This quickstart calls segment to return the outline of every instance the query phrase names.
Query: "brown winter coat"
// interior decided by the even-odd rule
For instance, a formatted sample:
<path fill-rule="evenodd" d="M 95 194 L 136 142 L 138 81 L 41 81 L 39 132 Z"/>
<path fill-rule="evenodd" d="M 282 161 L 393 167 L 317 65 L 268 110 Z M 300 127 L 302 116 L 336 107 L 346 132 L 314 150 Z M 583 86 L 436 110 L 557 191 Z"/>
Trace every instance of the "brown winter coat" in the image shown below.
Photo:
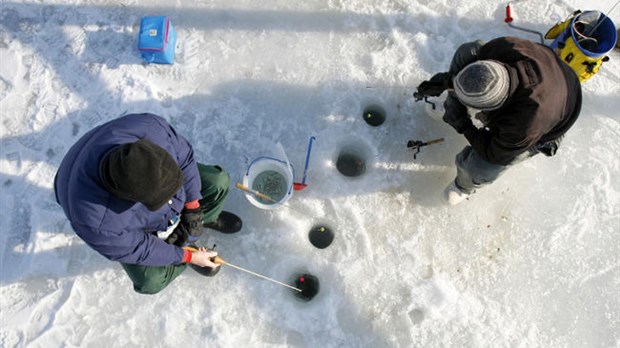
<path fill-rule="evenodd" d="M 533 147 L 559 138 L 573 125 L 579 114 L 581 106 L 581 85 L 576 75 L 549 47 L 526 40 L 510 37 L 496 38 L 482 46 L 476 59 L 481 60 L 493 60 L 503 63 L 509 71 L 511 82 L 510 94 L 504 105 L 499 109 L 486 112 L 487 123 L 485 128 L 480 129 L 470 126 L 464 131 L 464 135 L 481 157 L 492 163 L 507 165 L 520 154 Z"/>

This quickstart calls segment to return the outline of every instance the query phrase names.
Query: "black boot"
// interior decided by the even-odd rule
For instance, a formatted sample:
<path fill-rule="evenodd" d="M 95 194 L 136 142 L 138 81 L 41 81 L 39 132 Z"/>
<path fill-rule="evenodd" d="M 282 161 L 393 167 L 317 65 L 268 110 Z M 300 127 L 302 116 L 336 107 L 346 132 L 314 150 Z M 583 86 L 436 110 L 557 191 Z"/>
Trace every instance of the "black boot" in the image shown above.
<path fill-rule="evenodd" d="M 222 233 L 229 234 L 235 233 L 241 230 L 242 226 L 242 222 L 240 218 L 234 214 L 226 211 L 222 211 L 218 217 L 214 222 L 204 224 L 204 227 L 218 231 Z"/>
<path fill-rule="evenodd" d="M 220 270 L 221 266 L 216 268 L 208 267 L 203 267 L 192 264 L 188 265 L 201 275 L 211 277 L 215 276 Z"/>

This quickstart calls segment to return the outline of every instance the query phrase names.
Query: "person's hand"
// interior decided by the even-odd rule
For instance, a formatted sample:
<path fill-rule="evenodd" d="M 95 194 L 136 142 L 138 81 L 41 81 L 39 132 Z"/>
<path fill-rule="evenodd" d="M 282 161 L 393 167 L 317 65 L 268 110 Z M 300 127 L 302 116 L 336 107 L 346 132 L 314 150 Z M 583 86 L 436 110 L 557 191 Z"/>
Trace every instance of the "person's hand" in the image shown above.
<path fill-rule="evenodd" d="M 188 243 L 194 242 L 202 235 L 203 231 L 204 216 L 200 208 L 194 209 L 184 209 L 181 214 L 179 226 L 181 226 L 186 234 Z"/>
<path fill-rule="evenodd" d="M 429 82 L 435 85 L 441 85 L 445 87 L 446 88 L 452 88 L 452 83 L 453 75 L 448 72 L 441 72 L 432 76 L 429 80 Z"/>
<path fill-rule="evenodd" d="M 218 255 L 216 251 L 210 250 L 202 247 L 197 250 L 192 250 L 192 258 L 190 263 L 201 267 L 205 267 L 216 268 L 220 266 L 220 265 L 214 262 L 216 256 Z"/>
<path fill-rule="evenodd" d="M 467 108 L 459 102 L 457 98 L 449 94 L 444 103 L 445 112 L 443 117 L 443 121 L 447 123 L 453 127 L 461 135 L 469 126 L 473 124 L 468 114 Z"/>
<path fill-rule="evenodd" d="M 424 96 L 429 96 L 436 97 L 442 94 L 446 90 L 452 88 L 452 75 L 446 72 L 442 72 L 434 75 L 428 80 L 421 83 L 417 88 L 418 93 Z"/>
<path fill-rule="evenodd" d="M 180 221 L 178 225 L 166 240 L 166 243 L 175 245 L 182 246 L 188 243 L 190 244 L 196 242 L 203 232 L 203 228 L 204 216 L 199 208 L 194 209 L 184 209 L 180 217 Z"/>

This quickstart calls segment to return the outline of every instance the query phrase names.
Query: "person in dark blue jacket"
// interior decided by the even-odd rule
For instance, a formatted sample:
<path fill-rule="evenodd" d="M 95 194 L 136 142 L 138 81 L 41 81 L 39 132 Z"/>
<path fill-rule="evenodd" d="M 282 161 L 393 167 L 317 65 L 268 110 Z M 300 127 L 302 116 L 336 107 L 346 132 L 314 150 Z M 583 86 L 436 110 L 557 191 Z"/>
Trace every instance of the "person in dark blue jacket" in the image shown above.
<path fill-rule="evenodd" d="M 241 229 L 242 222 L 236 215 L 222 210 L 230 183 L 229 175 L 219 166 L 208 166 L 195 162 L 192 146 L 161 117 L 153 114 L 130 114 L 103 124 L 88 132 L 72 146 L 61 163 L 54 181 L 54 186 L 57 202 L 61 205 L 75 232 L 92 248 L 108 259 L 120 262 L 132 281 L 136 292 L 150 294 L 160 292 L 190 264 L 200 267 L 209 267 L 213 276 L 220 268 L 211 261 L 218 253 L 204 248 L 195 248 L 192 244 L 197 241 L 205 227 L 225 233 L 234 233 Z"/>

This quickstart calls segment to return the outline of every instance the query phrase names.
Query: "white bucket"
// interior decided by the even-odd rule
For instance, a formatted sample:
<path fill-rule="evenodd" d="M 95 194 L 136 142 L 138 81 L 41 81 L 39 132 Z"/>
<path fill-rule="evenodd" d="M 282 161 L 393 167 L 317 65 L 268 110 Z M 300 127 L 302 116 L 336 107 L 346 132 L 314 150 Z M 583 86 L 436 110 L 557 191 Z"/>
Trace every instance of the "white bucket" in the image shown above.
<path fill-rule="evenodd" d="M 257 197 L 251 193 L 246 193 L 246 197 L 251 204 L 262 209 L 274 209 L 281 206 L 291 198 L 293 193 L 294 173 L 293 167 L 285 162 L 271 157 L 260 157 L 251 162 L 243 178 L 243 185 L 251 189 L 267 195 L 277 201 L 274 203 Z M 261 174 L 268 171 L 273 171 L 279 173 L 285 180 L 285 191 L 284 195 L 280 194 L 281 197 L 276 196 L 270 191 L 263 192 L 258 188 L 254 187 L 255 179 Z"/>

